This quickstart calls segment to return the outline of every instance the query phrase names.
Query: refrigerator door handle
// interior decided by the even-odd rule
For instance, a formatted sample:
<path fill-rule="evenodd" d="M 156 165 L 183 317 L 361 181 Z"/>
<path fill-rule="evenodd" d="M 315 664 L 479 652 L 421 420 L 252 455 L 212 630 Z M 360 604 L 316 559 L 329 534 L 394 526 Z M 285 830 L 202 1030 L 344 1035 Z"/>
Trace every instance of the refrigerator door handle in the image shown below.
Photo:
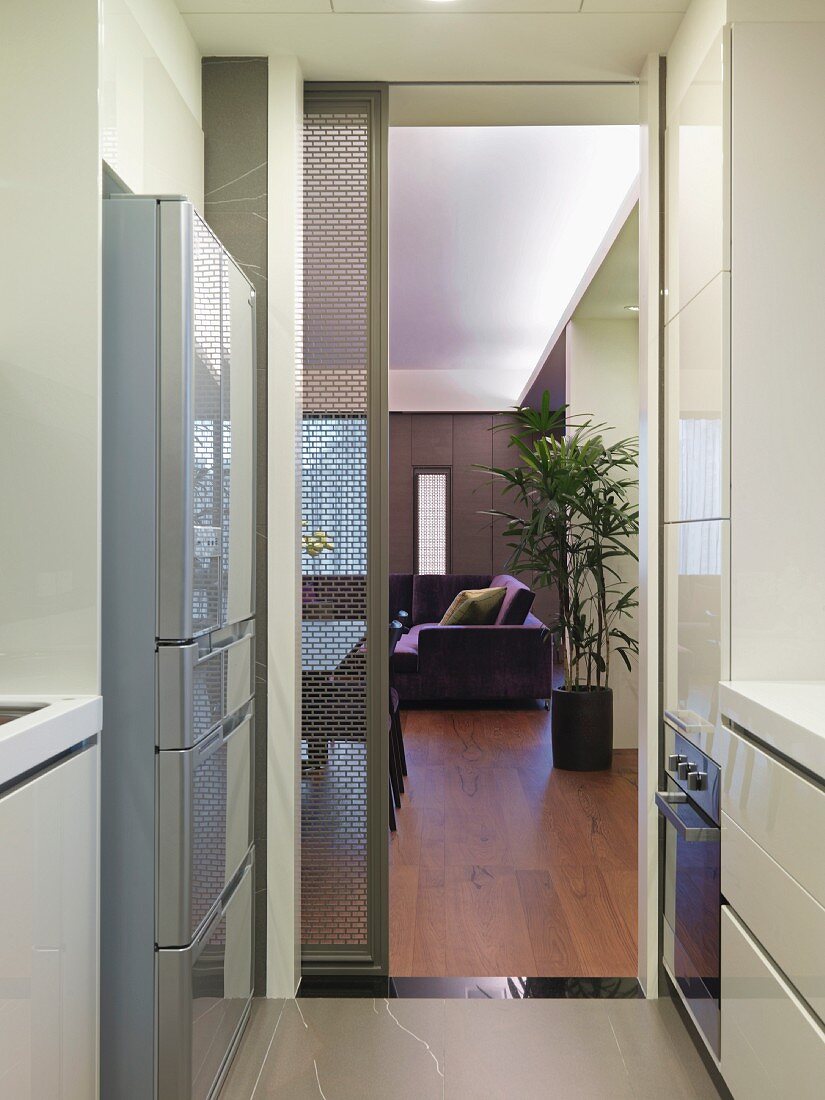
<path fill-rule="evenodd" d="M 232 715 L 197 746 L 198 758 L 199 763 L 205 761 L 232 738 L 252 717 L 253 705 L 251 700 L 244 708 Z"/>
<path fill-rule="evenodd" d="M 213 632 L 199 640 L 199 658 L 203 659 L 210 654 L 225 650 L 251 636 L 254 632 L 254 619 L 251 618 L 233 626 Z"/>

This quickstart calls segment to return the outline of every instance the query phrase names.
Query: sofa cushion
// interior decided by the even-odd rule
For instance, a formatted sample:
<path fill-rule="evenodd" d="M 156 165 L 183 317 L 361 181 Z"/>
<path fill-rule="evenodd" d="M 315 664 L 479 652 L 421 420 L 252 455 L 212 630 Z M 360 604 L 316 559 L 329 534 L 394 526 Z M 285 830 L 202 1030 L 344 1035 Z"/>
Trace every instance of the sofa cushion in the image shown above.
<path fill-rule="evenodd" d="M 491 625 L 495 622 L 498 610 L 507 590 L 503 587 L 478 589 L 466 589 L 459 592 L 441 619 L 440 626 L 466 625 Z"/>
<path fill-rule="evenodd" d="M 438 623 L 458 593 L 464 589 L 477 589 L 490 587 L 490 575 L 438 574 L 426 574 L 413 576 L 412 603 L 412 624 Z"/>
<path fill-rule="evenodd" d="M 502 586 L 506 588 L 506 592 L 495 621 L 497 625 L 523 625 L 535 599 L 535 593 L 519 580 L 511 575 L 499 575 L 492 578 L 490 583 L 491 587 Z"/>

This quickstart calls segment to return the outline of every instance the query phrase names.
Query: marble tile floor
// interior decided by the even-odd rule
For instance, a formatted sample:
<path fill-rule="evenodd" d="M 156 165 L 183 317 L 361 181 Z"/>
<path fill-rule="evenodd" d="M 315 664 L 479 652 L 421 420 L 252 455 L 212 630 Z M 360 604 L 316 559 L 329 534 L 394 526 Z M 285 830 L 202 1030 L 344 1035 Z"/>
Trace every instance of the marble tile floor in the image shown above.
<path fill-rule="evenodd" d="M 534 1001 L 311 999 L 256 1001 L 244 1039 L 218 1100 L 504 1100 L 511 1097 L 574 1100 L 712 1100 L 719 1095 L 670 1000 L 550 1000 Z"/>

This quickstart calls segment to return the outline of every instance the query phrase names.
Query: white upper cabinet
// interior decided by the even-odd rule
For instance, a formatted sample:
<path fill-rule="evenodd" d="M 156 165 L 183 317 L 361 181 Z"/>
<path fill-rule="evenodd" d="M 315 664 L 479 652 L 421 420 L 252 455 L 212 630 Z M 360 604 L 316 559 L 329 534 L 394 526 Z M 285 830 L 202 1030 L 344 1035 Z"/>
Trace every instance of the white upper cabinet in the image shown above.
<path fill-rule="evenodd" d="M 705 723 L 714 724 L 717 715 L 719 682 L 728 678 L 728 627 L 726 610 L 728 586 L 729 521 L 718 520 L 665 525 L 665 710 L 681 712 Z"/>
<path fill-rule="evenodd" d="M 667 176 L 668 180 L 666 322 L 670 320 L 720 272 L 730 268 L 729 251 L 725 245 L 728 224 L 725 177 L 725 85 L 723 59 L 724 35 L 720 32 L 678 105 L 668 103 L 668 122 L 666 136 Z"/>
<path fill-rule="evenodd" d="M 732 157 L 732 239 L 731 362 L 732 676 L 737 679 L 821 679 L 825 665 L 825 511 L 823 500 L 822 440 L 825 391 L 825 218 L 822 207 L 825 178 L 825 22 L 736 24 L 733 29 Z"/>
<path fill-rule="evenodd" d="M 729 518 L 729 410 L 730 346 L 729 322 L 730 274 L 722 271 L 671 320 L 666 329 L 665 522 Z"/>

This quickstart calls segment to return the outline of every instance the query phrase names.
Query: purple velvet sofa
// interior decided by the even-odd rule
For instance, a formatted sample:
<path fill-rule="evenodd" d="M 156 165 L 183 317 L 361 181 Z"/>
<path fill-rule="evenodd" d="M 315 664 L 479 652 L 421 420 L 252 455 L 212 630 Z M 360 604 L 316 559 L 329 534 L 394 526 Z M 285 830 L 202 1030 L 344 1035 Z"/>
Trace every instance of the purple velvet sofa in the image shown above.
<path fill-rule="evenodd" d="M 392 682 L 402 702 L 421 701 L 447 701 L 550 698 L 552 688 L 552 646 L 544 637 L 547 628 L 530 611 L 535 595 L 526 585 L 510 575 L 428 575 L 390 574 L 389 605 L 391 616 L 404 609 L 410 613 L 411 629 L 399 642 L 391 662 Z M 484 626 L 440 626 L 440 619 L 460 590 L 488 587 L 505 587 L 507 591 L 495 624 Z"/>

